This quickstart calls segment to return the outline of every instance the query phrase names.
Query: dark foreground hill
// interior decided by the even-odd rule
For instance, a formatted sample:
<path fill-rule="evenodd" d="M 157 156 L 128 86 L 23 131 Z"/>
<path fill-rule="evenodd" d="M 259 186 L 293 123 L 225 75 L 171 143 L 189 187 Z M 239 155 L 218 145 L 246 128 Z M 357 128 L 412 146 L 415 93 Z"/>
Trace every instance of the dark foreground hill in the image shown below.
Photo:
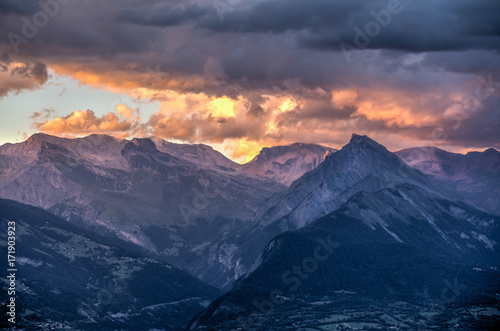
<path fill-rule="evenodd" d="M 500 277 L 498 252 L 500 239 L 498 225 L 499 219 L 462 205 L 430 196 L 424 190 L 408 185 L 403 185 L 373 193 L 359 193 L 337 210 L 297 231 L 286 232 L 272 240 L 260 257 L 255 270 L 242 279 L 225 295 L 213 302 L 191 325 L 191 329 L 233 330 L 239 327 L 262 330 L 302 329 L 307 330 L 319 329 L 334 330 L 355 328 L 368 329 L 386 329 L 399 327 L 413 329 L 488 329 L 500 321 L 499 305 Z"/>
<path fill-rule="evenodd" d="M 9 298 L 6 285 L 7 247 L 7 221 L 15 221 L 16 294 L 16 325 L 18 329 L 39 330 L 77 329 L 82 330 L 113 330 L 117 329 L 138 330 L 148 329 L 177 330 L 182 329 L 190 319 L 221 292 L 188 274 L 172 266 L 148 257 L 139 247 L 121 240 L 104 237 L 73 225 L 41 209 L 6 200 L 0 200 L 0 250 L 3 258 L 1 292 L 2 310 L 1 328 L 12 327 L 6 320 L 6 303 Z"/>

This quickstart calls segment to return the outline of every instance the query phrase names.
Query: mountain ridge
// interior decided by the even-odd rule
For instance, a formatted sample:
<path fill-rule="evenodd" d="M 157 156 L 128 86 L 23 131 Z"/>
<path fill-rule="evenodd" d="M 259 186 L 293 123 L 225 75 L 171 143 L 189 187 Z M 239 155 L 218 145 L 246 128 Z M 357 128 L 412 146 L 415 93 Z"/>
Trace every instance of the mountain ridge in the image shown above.
<path fill-rule="evenodd" d="M 49 329 L 106 330 L 128 327 L 139 328 L 166 328 L 170 330 L 177 330 L 185 325 L 191 317 L 207 305 L 209 301 L 220 295 L 219 291 L 182 270 L 157 259 L 148 251 L 129 242 L 107 236 L 102 232 L 90 231 L 72 224 L 44 210 L 9 200 L 0 199 L 0 223 L 7 228 L 7 221 L 15 223 L 16 237 L 15 263 L 17 267 L 16 278 L 17 327 L 30 330 Z M 0 250 L 7 256 L 7 233 L 0 234 Z M 2 281 L 0 292 L 7 299 L 7 285 Z M 0 327 L 11 328 L 5 318 L 1 320 Z M 2 305 L 2 313 L 6 314 L 5 305 Z M 146 282 L 149 288 L 143 286 Z"/>
<path fill-rule="evenodd" d="M 494 294 L 500 287 L 497 280 L 499 261 L 497 256 L 500 242 L 500 218 L 473 209 L 463 204 L 438 199 L 420 187 L 404 184 L 374 192 L 359 192 L 338 209 L 297 230 L 284 232 L 273 239 L 261 253 L 260 262 L 246 275 L 238 280 L 230 291 L 215 301 L 191 322 L 190 329 L 231 329 L 247 325 L 259 326 L 266 329 L 318 328 L 329 325 L 334 328 L 358 325 L 365 322 L 372 327 L 387 328 L 404 325 L 416 329 L 423 326 L 442 327 L 456 318 L 456 298 L 447 302 L 443 298 L 447 290 L 446 280 L 455 279 L 455 294 L 460 297 L 460 309 L 470 309 L 479 305 L 494 306 L 499 303 Z M 423 319 L 397 318 L 398 324 L 393 318 L 409 314 L 395 303 L 407 305 L 413 311 L 440 317 Z M 361 311 L 382 311 L 392 316 L 392 320 L 378 319 L 376 314 L 367 316 L 351 314 L 356 308 Z M 459 318 L 461 326 L 472 326 L 467 313 Z M 331 313 L 340 314 L 347 323 L 335 323 L 336 318 L 328 319 Z M 427 302 L 438 303 L 433 306 Z M 292 319 L 294 324 L 286 323 Z"/>
<path fill-rule="evenodd" d="M 324 160 L 326 156 L 338 150 L 331 148 L 315 144 L 296 143 L 284 146 L 264 147 L 257 156 L 247 163 L 241 165 L 236 169 L 248 175 L 269 178 L 287 186 L 289 186 L 296 180 L 301 177 L 305 173 L 314 169 Z"/>
<path fill-rule="evenodd" d="M 416 147 L 395 152 L 401 159 L 411 166 L 430 176 L 444 186 L 461 194 L 462 198 L 469 201 L 479 208 L 495 214 L 500 215 L 500 173 L 500 153 L 498 150 L 491 148 L 481 152 L 471 152 L 464 154 L 451 153 L 434 147 Z"/>

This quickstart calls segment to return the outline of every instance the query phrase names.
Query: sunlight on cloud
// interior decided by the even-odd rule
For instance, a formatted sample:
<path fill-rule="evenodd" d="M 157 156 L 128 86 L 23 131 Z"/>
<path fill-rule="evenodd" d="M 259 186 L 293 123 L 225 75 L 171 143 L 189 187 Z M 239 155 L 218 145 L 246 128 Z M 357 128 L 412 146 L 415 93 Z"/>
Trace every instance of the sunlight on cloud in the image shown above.
<path fill-rule="evenodd" d="M 126 138 L 131 134 L 137 132 L 136 130 L 141 120 L 138 116 L 138 112 L 131 109 L 125 105 L 121 104 L 116 107 L 115 112 L 110 112 L 98 118 L 93 110 L 75 111 L 68 115 L 63 117 L 57 117 L 53 119 L 40 122 L 36 120 L 41 116 L 35 116 L 39 113 L 34 113 L 34 121 L 32 125 L 34 128 L 46 133 L 61 136 L 68 136 L 72 137 L 76 136 L 92 134 L 110 134 L 120 138 Z"/>
<path fill-rule="evenodd" d="M 340 109 L 346 106 L 349 106 L 354 104 L 358 96 L 357 92 L 354 90 L 342 90 L 338 91 L 332 91 L 332 96 L 331 101 L 333 106 Z"/>
<path fill-rule="evenodd" d="M 228 142 L 225 147 L 225 150 L 230 151 L 233 159 L 238 159 L 243 160 L 242 163 L 246 163 L 252 160 L 256 156 L 257 156 L 263 147 L 267 147 L 271 145 L 269 145 L 259 141 L 250 141 L 245 138 L 242 139 Z"/>
<path fill-rule="evenodd" d="M 217 117 L 225 117 L 223 118 L 231 117 L 235 117 L 235 106 L 236 102 L 228 97 L 223 97 L 221 98 L 214 98 L 208 103 L 207 107 L 212 116 Z"/>
<path fill-rule="evenodd" d="M 408 93 L 398 93 L 395 91 L 365 91 L 362 97 L 358 97 L 355 104 L 358 108 L 354 116 L 364 115 L 369 121 L 381 121 L 385 122 L 387 126 L 408 127 L 419 127 L 434 124 L 440 117 L 440 112 L 436 111 L 435 106 L 431 108 L 435 95 L 431 94 L 421 94 L 418 99 Z"/>

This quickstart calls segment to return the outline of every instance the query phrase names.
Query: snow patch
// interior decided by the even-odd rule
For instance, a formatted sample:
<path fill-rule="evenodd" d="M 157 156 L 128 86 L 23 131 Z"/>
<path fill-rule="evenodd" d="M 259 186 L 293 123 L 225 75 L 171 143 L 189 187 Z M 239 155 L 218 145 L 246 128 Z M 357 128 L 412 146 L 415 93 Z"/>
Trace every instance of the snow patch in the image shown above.
<path fill-rule="evenodd" d="M 29 258 L 23 257 L 18 257 L 17 259 L 17 263 L 18 263 L 21 265 L 30 265 L 36 267 L 38 267 L 42 265 L 43 263 L 42 261 L 34 260 Z"/>
<path fill-rule="evenodd" d="M 492 241 L 487 237 L 483 234 L 479 234 L 474 231 L 471 232 L 471 233 L 474 238 L 475 239 L 483 242 L 486 246 L 486 248 L 491 249 L 489 250 L 494 250 L 494 245 Z"/>
<path fill-rule="evenodd" d="M 182 303 L 193 301 L 198 301 L 202 299 L 201 297 L 191 297 L 193 298 L 188 298 L 176 301 L 163 303 L 152 305 L 142 308 L 141 311 L 146 310 L 152 310 L 163 307 L 171 305 L 176 305 Z"/>
<path fill-rule="evenodd" d="M 115 314 L 109 314 L 110 317 L 115 319 L 119 319 L 128 318 L 129 316 L 129 314 L 126 314 L 124 313 L 119 312 Z"/>
<path fill-rule="evenodd" d="M 423 212 L 420 213 L 424 216 L 424 217 L 435 230 L 440 234 L 443 239 L 451 245 L 452 245 L 443 231 L 439 228 L 431 217 L 427 215 Z"/>
<path fill-rule="evenodd" d="M 235 254 L 238 249 L 238 247 L 234 244 L 224 244 L 220 246 L 219 253 L 219 262 L 227 268 L 228 270 L 233 268 L 233 259 Z"/>
<path fill-rule="evenodd" d="M 466 219 L 467 215 L 466 211 L 460 208 L 453 206 L 451 206 L 450 209 L 450 211 L 454 217 L 462 220 Z"/>
<path fill-rule="evenodd" d="M 372 230 L 376 230 L 375 225 L 379 225 L 381 227 L 390 235 L 396 240 L 401 243 L 403 242 L 396 234 L 388 229 L 388 225 L 379 215 L 374 212 L 370 210 L 360 210 L 359 213 L 361 219 L 363 223 L 370 227 Z"/>

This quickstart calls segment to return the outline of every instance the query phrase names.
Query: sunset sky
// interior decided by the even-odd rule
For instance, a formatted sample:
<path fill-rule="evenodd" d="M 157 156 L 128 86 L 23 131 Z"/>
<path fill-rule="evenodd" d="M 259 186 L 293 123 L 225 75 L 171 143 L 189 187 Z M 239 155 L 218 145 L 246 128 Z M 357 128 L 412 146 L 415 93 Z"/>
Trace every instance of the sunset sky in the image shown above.
<path fill-rule="evenodd" d="M 386 0 L 382 1 L 350 0 L 120 0 L 0 0 L 0 144 L 21 141 L 35 132 L 74 137 L 101 132 L 121 138 L 157 136 L 177 142 L 209 144 L 237 161 L 248 160 L 263 147 L 300 142 L 317 143 L 338 148 L 345 144 L 353 133 L 366 134 L 393 150 L 414 146 L 433 145 L 452 151 L 482 150 L 488 147 L 500 148 L 500 0 Z"/>

